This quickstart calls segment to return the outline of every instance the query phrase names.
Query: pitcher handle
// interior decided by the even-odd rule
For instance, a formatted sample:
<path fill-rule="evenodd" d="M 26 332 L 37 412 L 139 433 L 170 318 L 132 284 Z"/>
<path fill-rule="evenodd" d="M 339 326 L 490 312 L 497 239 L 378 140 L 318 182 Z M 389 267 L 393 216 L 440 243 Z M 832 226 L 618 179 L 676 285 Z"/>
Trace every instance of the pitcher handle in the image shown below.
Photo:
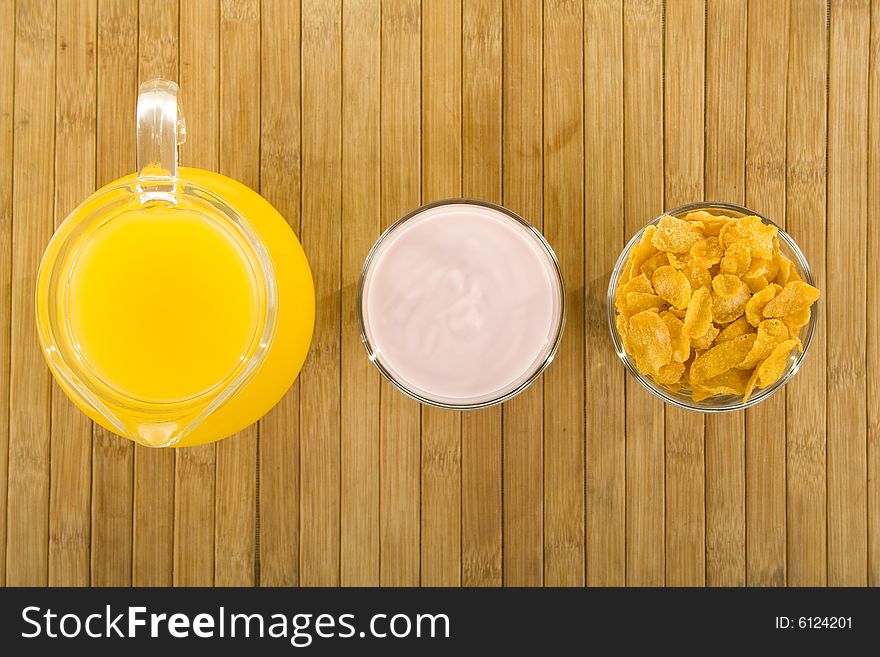
<path fill-rule="evenodd" d="M 158 78 L 142 83 L 139 88 L 137 106 L 137 164 L 139 176 L 164 176 L 176 178 L 178 171 L 178 146 L 184 143 L 186 135 L 184 118 L 178 98 L 179 87 L 175 82 Z"/>

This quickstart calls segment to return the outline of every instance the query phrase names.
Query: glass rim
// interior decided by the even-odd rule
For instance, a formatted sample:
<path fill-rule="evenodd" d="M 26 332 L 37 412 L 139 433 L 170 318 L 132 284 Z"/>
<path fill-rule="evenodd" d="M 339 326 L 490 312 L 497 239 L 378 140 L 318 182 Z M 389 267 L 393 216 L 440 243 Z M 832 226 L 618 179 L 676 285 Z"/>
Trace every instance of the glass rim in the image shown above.
<path fill-rule="evenodd" d="M 799 268 L 803 273 L 805 283 L 815 285 L 815 279 L 805 255 L 792 237 L 781 227 L 763 214 L 741 205 L 718 201 L 706 201 L 686 204 L 662 213 L 648 222 L 634 234 L 624 247 L 614 266 L 609 282 L 606 299 L 607 322 L 615 351 L 626 368 L 644 388 L 663 401 L 679 408 L 702 413 L 721 413 L 739 411 L 753 406 L 767 399 L 787 384 L 799 370 L 813 340 L 817 320 L 818 306 L 811 308 L 810 319 L 806 327 L 806 335 L 802 342 L 803 348 L 796 356 L 779 379 L 765 388 L 758 389 L 744 403 L 741 396 L 727 395 L 733 401 L 715 406 L 708 405 L 703 402 L 687 401 L 639 372 L 624 349 L 616 324 L 616 312 L 614 301 L 617 285 L 625 263 L 633 247 L 641 238 L 648 226 L 657 224 L 663 216 L 678 216 L 690 212 L 715 209 L 732 211 L 744 216 L 757 216 L 766 224 L 776 227 L 780 239 L 789 247 Z"/>
<path fill-rule="evenodd" d="M 411 399 L 426 405 L 449 410 L 476 410 L 501 404 L 524 391 L 543 373 L 553 360 L 561 343 L 566 317 L 565 284 L 556 254 L 541 232 L 518 214 L 503 206 L 489 201 L 464 197 L 454 197 L 439 200 L 418 206 L 403 215 L 382 232 L 368 252 L 360 273 L 357 300 L 360 337 L 369 359 L 387 381 Z M 546 355 L 521 383 L 512 389 L 485 401 L 455 404 L 430 398 L 413 390 L 391 373 L 380 360 L 379 353 L 368 338 L 364 308 L 364 297 L 365 283 L 372 264 L 382 244 L 396 231 L 413 218 L 432 208 L 453 205 L 471 205 L 485 208 L 501 213 L 527 230 L 540 246 L 552 265 L 551 269 L 559 289 L 559 312 L 551 347 Z"/>
<path fill-rule="evenodd" d="M 277 327 L 278 311 L 277 276 L 267 247 L 260 235 L 236 206 L 199 183 L 175 176 L 133 175 L 114 181 L 97 190 L 70 212 L 52 236 L 40 262 L 35 293 L 38 335 L 44 355 L 53 371 L 77 397 L 105 418 L 122 434 L 140 442 L 117 416 L 119 412 L 136 412 L 147 417 L 180 416 L 192 411 L 196 414 L 168 445 L 177 442 L 247 384 L 264 362 Z M 173 203 L 172 197 L 200 197 L 200 203 L 213 205 L 212 217 L 205 220 L 215 223 L 228 239 L 237 239 L 239 248 L 260 276 L 254 282 L 254 291 L 259 297 L 258 312 L 246 351 L 247 357 L 220 379 L 204 389 L 181 398 L 155 399 L 129 394 L 93 372 L 77 357 L 65 357 L 60 347 L 73 336 L 65 321 L 62 325 L 55 309 L 65 268 L 76 263 L 63 263 L 67 249 L 75 249 L 77 258 L 82 247 L 75 244 L 84 237 L 76 232 L 77 225 L 93 223 L 111 205 L 119 203 L 123 206 L 135 198 L 141 204 L 145 196 Z M 67 232 L 62 233 L 67 223 L 75 220 Z M 195 211 L 204 216 L 205 209 Z"/>

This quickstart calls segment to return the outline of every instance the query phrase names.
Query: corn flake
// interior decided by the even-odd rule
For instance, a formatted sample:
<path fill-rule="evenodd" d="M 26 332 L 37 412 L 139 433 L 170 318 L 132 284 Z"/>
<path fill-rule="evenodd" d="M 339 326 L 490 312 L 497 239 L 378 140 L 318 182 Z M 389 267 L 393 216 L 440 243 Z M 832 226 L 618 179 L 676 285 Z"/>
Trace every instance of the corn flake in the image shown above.
<path fill-rule="evenodd" d="M 712 313 L 711 294 L 708 288 L 702 286 L 692 294 L 686 310 L 683 329 L 684 333 L 690 337 L 697 337 L 703 335 L 712 324 Z"/>
<path fill-rule="evenodd" d="M 656 376 L 654 377 L 657 382 L 666 385 L 675 385 L 680 381 L 685 370 L 685 367 L 683 363 L 674 361 L 660 367 Z"/>
<path fill-rule="evenodd" d="M 628 280 L 638 275 L 642 264 L 655 254 L 657 250 L 652 243 L 652 239 L 657 230 L 657 226 L 649 225 L 645 230 L 640 240 L 631 250 L 630 255 L 624 268 L 624 280 Z"/>
<path fill-rule="evenodd" d="M 748 272 L 752 258 L 750 247 L 746 242 L 735 242 L 725 249 L 724 255 L 720 261 L 720 272 L 728 274 L 741 276 Z"/>
<path fill-rule="evenodd" d="M 640 273 L 646 275 L 649 279 L 657 269 L 663 266 L 668 266 L 668 257 L 666 252 L 658 252 L 650 257 L 640 266 Z"/>
<path fill-rule="evenodd" d="M 746 317 L 749 323 L 754 327 L 758 327 L 763 320 L 763 309 L 776 295 L 781 289 L 778 285 L 772 284 L 753 294 L 746 305 Z"/>
<path fill-rule="evenodd" d="M 757 337 L 750 351 L 744 360 L 737 367 L 737 369 L 747 370 L 751 370 L 760 362 L 767 358 L 777 345 L 789 338 L 789 334 L 788 329 L 782 321 L 777 319 L 763 320 L 757 328 Z"/>
<path fill-rule="evenodd" d="M 776 274 L 773 280 L 782 287 L 786 286 L 791 278 L 794 271 L 794 264 L 789 260 L 780 254 L 776 254 Z"/>
<path fill-rule="evenodd" d="M 790 337 L 794 338 L 798 336 L 802 327 L 809 323 L 811 315 L 810 308 L 804 308 L 804 309 L 782 317 L 781 319 L 785 324 L 789 331 Z"/>
<path fill-rule="evenodd" d="M 694 244 L 691 248 L 689 252 L 693 259 L 706 269 L 720 262 L 724 254 L 724 249 L 722 248 L 718 237 L 714 236 L 710 236 L 702 239 Z"/>
<path fill-rule="evenodd" d="M 755 368 L 749 377 L 747 382 L 746 387 L 743 393 L 743 402 L 746 403 L 751 396 L 753 391 L 757 384 L 758 380 L 758 375 L 759 373 L 757 368 Z"/>
<path fill-rule="evenodd" d="M 710 288 L 712 277 L 708 268 L 702 266 L 700 262 L 695 259 L 686 263 L 682 271 L 687 278 L 691 286 L 691 290 L 695 290 L 702 287 Z"/>
<path fill-rule="evenodd" d="M 735 220 L 729 217 L 714 215 L 708 212 L 702 210 L 689 213 L 683 219 L 692 222 L 699 222 L 703 227 L 703 234 L 707 236 L 713 236 L 717 237 L 724 226 Z"/>
<path fill-rule="evenodd" d="M 765 318 L 775 318 L 793 314 L 811 306 L 819 297 L 820 293 L 818 289 L 801 281 L 792 281 L 787 284 L 775 297 L 764 306 L 762 313 Z"/>
<path fill-rule="evenodd" d="M 769 281 L 775 278 L 779 269 L 778 259 L 775 257 L 770 259 L 760 258 L 752 258 L 747 274 L 750 277 L 763 277 Z"/>
<path fill-rule="evenodd" d="M 663 312 L 660 316 L 666 324 L 670 334 L 672 349 L 672 361 L 680 363 L 687 361 L 690 355 L 690 337 L 683 332 L 683 322 L 674 315 L 669 312 Z"/>
<path fill-rule="evenodd" d="M 755 294 L 767 287 L 769 283 L 766 277 L 761 275 L 753 275 L 748 273 L 741 278 L 748 286 L 752 294 Z"/>
<path fill-rule="evenodd" d="M 746 334 L 714 346 L 695 359 L 690 369 L 690 377 L 691 383 L 703 385 L 709 380 L 737 366 L 746 357 L 756 340 L 756 336 L 752 334 Z"/>
<path fill-rule="evenodd" d="M 648 293 L 632 292 L 627 294 L 626 301 L 628 313 L 632 315 L 651 309 L 659 310 L 664 307 L 664 302 L 662 298 L 656 295 Z"/>
<path fill-rule="evenodd" d="M 661 319 L 657 313 L 649 310 L 638 313 L 632 316 L 629 321 L 628 340 L 631 347 L 631 354 L 635 359 L 637 368 L 641 371 L 653 375 L 657 375 L 661 367 L 669 363 L 672 359 L 672 344 L 667 324 Z"/>
<path fill-rule="evenodd" d="M 704 225 L 708 221 L 713 221 L 717 219 L 722 219 L 722 217 L 718 217 L 704 210 L 696 210 L 688 213 L 682 217 L 683 220 L 691 222 L 698 222 Z"/>
<path fill-rule="evenodd" d="M 630 350 L 628 339 L 628 321 L 625 315 L 621 313 L 617 314 L 615 319 L 618 335 L 619 335 L 625 351 L 629 352 Z"/>
<path fill-rule="evenodd" d="M 653 294 L 654 290 L 648 277 L 644 275 L 639 275 L 623 284 L 618 287 L 615 297 L 615 306 L 618 311 L 622 313 L 627 313 L 626 296 L 632 292 L 648 293 Z"/>
<path fill-rule="evenodd" d="M 737 279 L 738 283 L 738 288 L 731 296 L 723 297 L 713 293 L 712 298 L 712 313 L 713 319 L 716 323 L 725 324 L 733 321 L 742 315 L 750 298 L 750 291 L 748 287 L 741 279 Z"/>
<path fill-rule="evenodd" d="M 673 391 L 688 389 L 696 402 L 716 396 L 741 395 L 746 402 L 755 389 L 770 386 L 784 374 L 794 348 L 802 346 L 797 336 L 811 318 L 811 305 L 819 298 L 819 290 L 803 282 L 794 263 L 781 253 L 778 229 L 755 216 L 737 218 L 715 215 L 703 210 L 688 213 L 682 218 L 665 215 L 654 225 L 647 227 L 638 242 L 631 249 L 615 292 L 616 326 L 623 347 L 641 373 Z"/>
<path fill-rule="evenodd" d="M 680 309 L 686 308 L 691 297 L 691 289 L 690 284 L 686 276 L 679 271 L 668 265 L 659 267 L 653 274 L 652 279 L 652 284 L 656 294 L 662 298 L 668 303 L 673 306 Z"/>
<path fill-rule="evenodd" d="M 673 253 L 687 253 L 695 243 L 703 238 L 702 234 L 694 223 L 666 215 L 661 218 L 658 224 L 657 229 L 652 238 L 652 244 L 656 249 Z"/>
<path fill-rule="evenodd" d="M 702 395 L 708 393 L 707 396 L 724 395 L 742 395 L 745 391 L 748 379 L 748 374 L 735 370 L 730 370 L 713 378 L 701 385 L 695 387 L 700 389 Z M 708 397 L 702 397 L 703 400 Z"/>
<path fill-rule="evenodd" d="M 716 295 L 721 298 L 726 299 L 732 298 L 739 294 L 743 291 L 743 283 L 741 279 L 735 275 L 731 274 L 717 274 L 712 281 L 712 288 Z"/>
<path fill-rule="evenodd" d="M 728 249 L 735 243 L 742 243 L 748 247 L 752 257 L 768 259 L 774 257 L 774 241 L 779 230 L 774 226 L 766 224 L 757 216 L 749 216 L 727 224 L 722 229 L 719 236 L 723 245 Z"/>
<path fill-rule="evenodd" d="M 780 378 L 784 372 L 788 364 L 791 352 L 796 348 L 800 348 L 800 341 L 797 339 L 789 339 L 778 344 L 769 355 L 755 370 L 758 376 L 758 386 L 764 388 L 770 385 Z"/>
<path fill-rule="evenodd" d="M 702 401 L 711 397 L 715 394 L 712 390 L 708 389 L 696 384 L 691 384 L 691 396 L 693 401 L 698 402 Z"/>
<path fill-rule="evenodd" d="M 684 255 L 665 252 L 667 257 L 668 264 L 675 269 L 680 270 L 684 269 L 690 261 L 690 257 L 689 254 Z"/>
<path fill-rule="evenodd" d="M 705 350 L 711 346 L 721 331 L 714 325 L 710 325 L 708 329 L 700 336 L 691 339 L 691 343 L 694 349 Z"/>
<path fill-rule="evenodd" d="M 739 318 L 722 329 L 716 339 L 716 344 L 730 340 L 745 334 L 754 332 L 754 329 L 747 320 L 744 315 Z"/>

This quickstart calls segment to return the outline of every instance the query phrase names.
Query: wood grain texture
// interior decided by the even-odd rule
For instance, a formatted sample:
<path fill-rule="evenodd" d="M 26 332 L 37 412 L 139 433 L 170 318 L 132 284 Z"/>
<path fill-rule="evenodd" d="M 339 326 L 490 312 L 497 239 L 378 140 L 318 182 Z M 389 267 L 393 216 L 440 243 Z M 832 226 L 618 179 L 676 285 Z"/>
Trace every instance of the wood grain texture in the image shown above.
<path fill-rule="evenodd" d="M 260 6 L 258 0 L 237 1 L 222 0 L 220 7 L 220 40 L 219 131 L 219 171 L 259 191 L 260 157 L 260 100 L 259 85 L 254 84 L 260 75 Z M 257 426 L 253 425 L 235 435 L 234 439 L 219 443 L 216 447 L 215 549 L 214 581 L 217 586 L 248 586 L 256 584 L 256 477 L 258 441 Z"/>
<path fill-rule="evenodd" d="M 422 3 L 422 193 L 422 203 L 461 196 L 462 153 L 461 110 L 461 0 L 436 0 Z M 421 538 L 421 585 L 459 585 L 461 578 L 461 413 L 422 405 L 421 413 L 421 469 L 422 473 Z"/>
<path fill-rule="evenodd" d="M 503 6 L 502 147 L 504 204 L 537 227 L 543 229 L 543 60 L 532 54 L 543 50 L 543 0 L 505 0 Z M 526 391 L 503 405 L 503 584 L 510 586 L 540 586 L 544 580 L 543 555 L 543 407 L 544 383 L 541 377 Z"/>
<path fill-rule="evenodd" d="M 824 0 L 791 3 L 787 103 L 786 223 L 789 232 L 801 248 L 810 264 L 820 290 L 826 290 L 825 242 L 826 176 L 826 81 L 827 77 L 826 4 Z M 816 331 L 810 353 L 796 377 L 786 389 L 787 480 L 787 548 L 788 584 L 795 586 L 820 586 L 826 583 L 827 570 L 825 425 L 826 421 L 825 368 L 825 340 L 828 314 L 820 304 Z"/>
<path fill-rule="evenodd" d="M 132 584 L 136 586 L 170 586 L 173 581 L 173 546 L 175 477 L 174 473 L 175 459 L 171 450 L 157 450 L 138 445 L 134 449 L 134 511 Z M 175 0 L 143 0 L 139 3 L 138 36 L 139 41 L 138 72 L 139 84 L 156 77 L 178 79 L 179 44 L 178 39 L 179 2 Z"/>
<path fill-rule="evenodd" d="M 464 0 L 462 11 L 462 196 L 500 203 L 502 192 L 502 7 L 501 0 Z M 501 586 L 502 579 L 502 408 L 497 406 L 472 413 L 463 413 L 461 425 L 461 561 L 461 582 L 463 586 Z"/>
<path fill-rule="evenodd" d="M 880 0 L 170 0 L 0 0 L 0 584 L 352 585 L 880 585 L 880 315 L 880 163 Z M 169 452 L 141 449 L 90 423 L 51 381 L 35 339 L 32 296 L 38 261 L 52 230 L 94 188 L 134 171 L 136 83 L 156 74 L 180 80 L 188 133 L 182 163 L 228 174 L 264 194 L 301 237 L 314 272 L 319 304 L 315 339 L 300 380 L 260 423 L 221 443 Z M 822 292 L 813 344 L 795 379 L 782 392 L 746 413 L 700 416 L 665 407 L 627 375 L 610 347 L 605 312 L 607 279 L 625 240 L 663 210 L 703 197 L 748 205 L 786 227 L 805 253 Z M 521 396 L 481 413 L 456 413 L 421 407 L 379 376 L 359 345 L 356 290 L 363 258 L 380 232 L 421 203 L 461 194 L 501 202 L 544 231 L 559 258 L 568 291 L 568 322 L 562 348 L 545 374 Z"/>
<path fill-rule="evenodd" d="M 629 237 L 662 212 L 664 203 L 663 150 L 663 85 L 662 3 L 652 0 L 627 0 L 624 6 L 624 142 L 625 234 Z M 664 405 L 646 391 L 631 377 L 626 379 L 626 526 L 627 540 L 626 585 L 659 586 L 665 583 L 665 520 Z"/>
<path fill-rule="evenodd" d="M 50 442 L 51 394 L 50 382 L 37 340 L 33 306 L 33 292 L 39 260 L 53 230 L 53 205 L 55 110 L 55 6 L 51 1 L 16 2 L 15 13 L 16 48 L 14 84 L 19 93 L 14 102 L 14 135 L 12 203 L 13 211 L 12 235 L 14 252 L 11 281 L 11 344 L 9 406 L 6 584 L 10 586 L 46 585 L 48 580 L 49 459 Z M 20 93 L 30 87 L 31 93 Z"/>
<path fill-rule="evenodd" d="M 55 227 L 59 225 L 74 208 L 95 189 L 95 124 L 97 1 L 84 2 L 66 2 L 57 4 L 55 143 Z M 83 483 L 91 481 L 92 423 L 53 382 L 51 428 L 48 581 L 50 585 L 69 586 L 88 586 L 90 579 L 89 555 L 91 538 L 90 525 L 91 489 Z"/>
<path fill-rule="evenodd" d="M 9 395 L 11 348 L 11 316 L 7 310 L 11 308 L 12 245 L 13 151 L 14 116 L 13 111 L 15 29 L 14 0 L 4 0 L 0 6 L 0 310 L 0 369 L 0 455 L 8 453 L 9 427 Z M 7 496 L 8 459 L 0 458 L 0 555 L 0 585 L 6 585 Z"/>
<path fill-rule="evenodd" d="M 383 0 L 381 47 L 381 227 L 384 231 L 399 217 L 419 205 L 421 192 L 421 9 L 418 0 Z M 402 395 L 384 378 L 380 385 L 380 584 L 388 586 L 415 586 L 420 582 L 421 502 L 420 469 L 421 465 L 420 410 L 418 403 Z"/>
<path fill-rule="evenodd" d="M 867 584 L 866 360 L 866 281 L 867 181 L 868 155 L 866 135 L 868 108 L 867 96 L 870 8 L 866 1 L 834 2 L 831 7 L 829 53 L 828 121 L 827 312 L 834 320 L 834 330 L 827 335 L 827 467 L 828 489 L 828 584 L 835 586 L 858 586 Z"/>
<path fill-rule="evenodd" d="M 604 162 L 603 167 L 585 166 L 585 281 L 586 345 L 585 350 L 586 412 L 588 419 L 586 426 L 586 566 L 587 584 L 595 586 L 620 586 L 626 583 L 626 488 L 625 381 L 615 354 L 608 347 L 606 300 L 610 273 L 626 238 L 624 230 L 623 95 L 623 1 L 610 0 L 584 4 L 585 162 Z M 592 75 L 595 70 L 606 71 L 604 76 Z"/>
<path fill-rule="evenodd" d="M 666 4 L 664 67 L 664 101 L 665 207 L 672 208 L 703 199 L 704 185 L 705 5 L 699 0 L 683 0 Z M 696 586 L 705 584 L 705 505 L 700 503 L 705 499 L 704 419 L 690 412 L 667 406 L 665 417 L 666 453 L 666 512 L 665 516 L 666 570 L 666 584 L 670 586 Z"/>
<path fill-rule="evenodd" d="M 340 417 L 341 205 L 341 14 L 340 1 L 306 0 L 302 6 L 302 186 L 302 239 L 315 281 L 317 306 L 315 332 L 310 354 L 300 376 L 302 408 L 310 409 L 300 417 L 301 453 L 300 506 L 300 583 L 306 585 L 337 585 L 339 580 L 340 536 L 339 460 L 340 454 Z"/>
<path fill-rule="evenodd" d="M 219 166 L 219 77 L 220 17 L 219 0 L 180 0 L 179 53 L 181 100 L 187 125 L 187 139 L 180 152 L 181 162 L 186 165 L 215 171 Z M 210 586 L 214 582 L 216 446 L 209 444 L 175 452 L 175 493 L 173 582 L 178 586 Z"/>
<path fill-rule="evenodd" d="M 137 51 L 130 46 L 138 41 L 138 17 L 136 4 L 118 0 L 99 0 L 98 9 L 96 183 L 101 186 L 134 171 L 136 166 L 135 131 L 131 129 L 132 110 L 136 107 L 137 85 Z M 133 444 L 120 439 L 96 424 L 93 432 L 91 533 L 92 537 L 91 566 L 91 584 L 98 586 L 126 586 L 132 583 Z"/>
<path fill-rule="evenodd" d="M 745 199 L 745 127 L 746 105 L 746 60 L 736 48 L 747 28 L 747 0 L 708 0 L 706 22 L 706 98 L 705 195 L 708 200 L 723 200 L 743 205 Z M 746 580 L 745 497 L 745 461 L 744 412 L 708 415 L 705 420 L 706 498 L 706 584 L 710 586 L 743 586 Z"/>
<path fill-rule="evenodd" d="M 366 357 L 361 341 L 358 308 L 358 283 L 365 258 L 380 232 L 380 74 L 381 4 L 379 0 L 348 0 L 344 5 L 342 23 L 343 82 L 342 99 L 343 130 L 342 145 L 342 178 L 346 181 L 342 195 L 342 355 L 340 492 L 341 530 L 340 583 L 345 586 L 379 586 L 379 423 L 374 411 L 379 405 L 379 374 Z"/>
<path fill-rule="evenodd" d="M 583 8 L 580 2 L 547 0 L 544 10 L 544 233 L 551 244 L 565 244 L 566 248 L 557 253 L 560 268 L 566 287 L 566 327 L 553 367 L 545 372 L 544 495 L 544 581 L 546 585 L 564 586 L 583 585 L 585 581 L 584 448 L 584 262 L 584 141 L 583 54 L 577 52 L 583 43 Z"/>
<path fill-rule="evenodd" d="M 763 214 L 785 228 L 786 132 L 786 64 L 788 60 L 788 0 L 749 3 L 748 26 L 749 33 L 746 132 L 746 206 Z M 748 585 L 781 586 L 786 584 L 786 497 L 785 390 L 746 412 L 746 467 L 747 581 Z"/>
<path fill-rule="evenodd" d="M 300 235 L 300 128 L 301 124 L 300 13 L 299 4 L 278 0 L 264 0 L 261 4 L 261 75 L 260 192 L 286 219 L 296 234 Z M 259 584 L 269 586 L 294 586 L 299 582 L 300 432 L 300 391 L 298 380 L 274 408 L 260 422 L 259 503 Z"/>
<path fill-rule="evenodd" d="M 867 309 L 867 341 L 866 360 L 868 364 L 880 362 L 880 165 L 876 154 L 880 152 L 880 2 L 872 2 L 871 15 L 869 101 L 868 152 L 875 155 L 868 162 L 868 252 L 867 256 L 868 280 L 866 305 Z M 867 367 L 867 395 L 868 411 L 867 420 L 868 460 L 867 464 L 868 510 L 867 528 L 868 534 L 868 585 L 880 587 L 880 367 Z"/>

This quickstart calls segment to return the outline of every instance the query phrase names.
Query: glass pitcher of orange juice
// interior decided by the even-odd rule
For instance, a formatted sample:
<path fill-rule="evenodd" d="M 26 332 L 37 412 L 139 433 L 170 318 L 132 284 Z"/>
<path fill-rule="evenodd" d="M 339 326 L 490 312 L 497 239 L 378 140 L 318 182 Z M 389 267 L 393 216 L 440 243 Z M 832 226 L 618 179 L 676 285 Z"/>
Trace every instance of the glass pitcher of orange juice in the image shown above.
<path fill-rule="evenodd" d="M 40 341 L 52 374 L 68 396 L 95 421 L 119 435 L 152 447 L 196 445 L 223 438 L 258 420 L 282 397 L 300 370 L 311 340 L 315 311 L 314 286 L 305 254 L 290 227 L 268 202 L 246 186 L 214 172 L 178 167 L 178 147 L 186 137 L 175 82 L 155 79 L 140 86 L 137 109 L 138 173 L 118 179 L 95 192 L 70 214 L 51 239 L 41 263 L 36 286 L 36 313 Z"/>

